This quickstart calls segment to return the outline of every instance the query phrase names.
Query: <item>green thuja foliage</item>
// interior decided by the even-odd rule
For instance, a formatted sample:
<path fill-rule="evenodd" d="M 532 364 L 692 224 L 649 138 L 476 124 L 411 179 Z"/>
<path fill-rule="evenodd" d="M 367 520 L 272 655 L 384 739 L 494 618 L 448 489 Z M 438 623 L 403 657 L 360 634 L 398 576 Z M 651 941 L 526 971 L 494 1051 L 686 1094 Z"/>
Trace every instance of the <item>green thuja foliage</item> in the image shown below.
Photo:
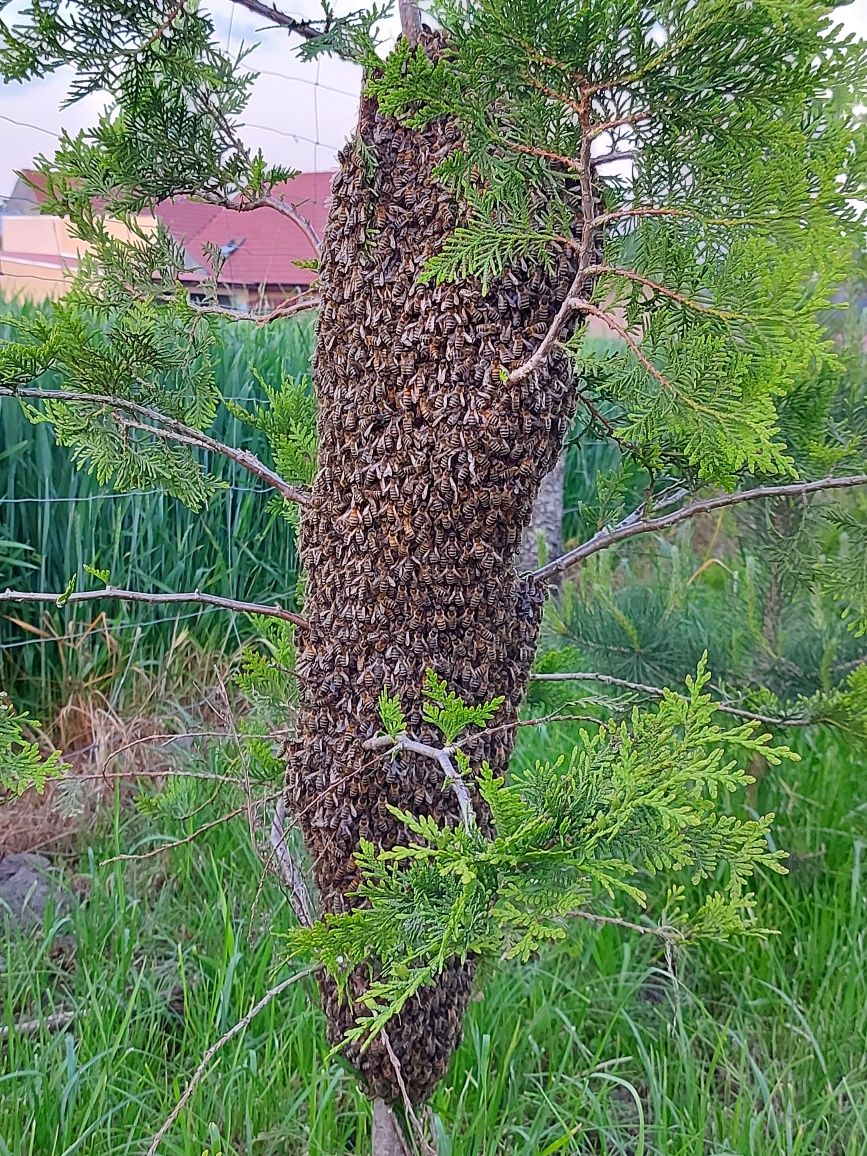
<path fill-rule="evenodd" d="M 368 967 L 372 981 L 360 1001 L 366 1009 L 348 1039 L 373 1037 L 418 989 L 433 981 L 453 957 L 493 963 L 503 958 L 527 959 L 545 943 L 563 938 L 571 919 L 605 919 L 608 903 L 646 905 L 642 877 L 664 872 L 676 883 L 676 899 L 654 930 L 675 944 L 753 931 L 749 881 L 759 867 L 781 872 L 785 853 L 769 849 L 767 835 L 773 815 L 746 820 L 722 811 L 722 799 L 752 781 L 743 766 L 759 753 L 772 764 L 798 757 L 751 721 L 728 727 L 720 726 L 707 687 L 711 677 L 701 662 L 682 695 L 667 690 L 658 706 L 582 732 L 575 748 L 555 761 L 516 771 L 509 781 L 496 777 L 485 763 L 478 770 L 478 787 L 491 823 L 439 824 L 434 819 L 394 808 L 408 832 L 408 844 L 382 850 L 364 841 L 356 858 L 364 879 L 357 892 L 365 905 L 288 935 L 288 954 L 317 960 L 343 989 L 357 967 Z M 464 709 L 465 726 L 494 715 L 494 702 Z M 689 903 L 679 878 L 700 891 Z M 428 684 L 442 698 L 443 684 L 429 675 Z M 451 694 L 449 710 L 456 720 L 460 700 Z M 400 708 L 384 694 L 390 716 Z M 448 726 L 451 743 L 462 733 Z"/>
<path fill-rule="evenodd" d="M 68 768 L 56 751 L 44 757 L 36 742 L 26 737 L 24 732 L 40 725 L 23 712 L 17 713 L 5 693 L 0 690 L 0 792 L 17 797 L 32 789 L 41 794 L 49 780 L 61 777 Z"/>
<path fill-rule="evenodd" d="M 265 395 L 266 403 L 257 405 L 251 412 L 231 401 L 225 402 L 229 412 L 241 421 L 261 431 L 266 435 L 277 471 L 284 480 L 299 485 L 310 485 L 315 474 L 317 458 L 316 404 L 311 381 L 306 375 L 296 379 L 284 376 L 278 387 L 271 386 L 259 374 L 255 376 Z M 294 524 L 297 517 L 297 506 L 275 497 L 274 506 Z"/>
<path fill-rule="evenodd" d="M 423 709 L 423 721 L 433 726 L 441 733 L 447 744 L 453 744 L 458 736 L 472 726 L 480 728 L 486 726 L 503 704 L 504 698 L 499 696 L 488 702 L 469 707 L 458 695 L 448 689 L 447 683 L 431 670 L 427 670 L 425 678 L 424 692 L 426 700 Z"/>
<path fill-rule="evenodd" d="M 834 356 L 815 315 L 828 301 L 860 238 L 860 211 L 851 198 L 864 186 L 864 125 L 852 110 L 867 67 L 864 45 L 836 33 L 829 6 L 809 0 L 788 4 L 775 0 L 642 3 L 638 0 L 487 0 L 482 4 L 445 0 L 436 6 L 448 39 L 438 61 L 402 43 L 369 85 L 384 109 L 419 127 L 444 114 L 461 124 L 463 139 L 439 170 L 471 206 L 471 217 L 428 264 L 427 276 L 439 282 L 474 273 L 485 281 L 521 259 L 539 259 L 563 242 L 581 251 L 589 239 L 574 219 L 579 187 L 585 222 L 590 190 L 601 255 L 574 291 L 642 337 L 605 357 L 585 352 L 580 331 L 571 345 L 579 368 L 592 372 L 597 396 L 615 405 L 618 436 L 641 447 L 650 462 L 726 482 L 744 470 L 785 473 L 794 469 L 779 430 L 779 404 L 807 369 Z"/>

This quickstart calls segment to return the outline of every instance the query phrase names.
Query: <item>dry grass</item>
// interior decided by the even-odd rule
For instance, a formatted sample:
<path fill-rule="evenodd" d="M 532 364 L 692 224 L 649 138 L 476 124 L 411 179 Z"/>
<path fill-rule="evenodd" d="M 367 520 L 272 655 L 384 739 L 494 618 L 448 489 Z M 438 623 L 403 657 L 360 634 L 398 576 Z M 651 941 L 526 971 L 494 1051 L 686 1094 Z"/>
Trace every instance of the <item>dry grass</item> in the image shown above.
<path fill-rule="evenodd" d="M 41 796 L 30 790 L 21 798 L 4 800 L 0 793 L 0 854 L 49 850 L 54 854 L 74 849 L 83 833 L 93 831 L 119 792 L 122 804 L 134 795 L 136 780 L 146 779 L 156 786 L 176 766 L 176 747 L 185 748 L 197 737 L 203 740 L 227 730 L 223 716 L 224 688 L 237 655 L 219 656 L 203 650 L 186 631 L 178 634 L 158 669 L 125 665 L 122 693 L 103 691 L 103 678 L 75 677 L 73 663 L 64 670 L 65 693 L 50 722 L 34 737 L 46 751 L 60 750 L 71 769 L 62 781 L 50 782 Z M 115 665 L 123 664 L 123 656 L 118 652 Z"/>

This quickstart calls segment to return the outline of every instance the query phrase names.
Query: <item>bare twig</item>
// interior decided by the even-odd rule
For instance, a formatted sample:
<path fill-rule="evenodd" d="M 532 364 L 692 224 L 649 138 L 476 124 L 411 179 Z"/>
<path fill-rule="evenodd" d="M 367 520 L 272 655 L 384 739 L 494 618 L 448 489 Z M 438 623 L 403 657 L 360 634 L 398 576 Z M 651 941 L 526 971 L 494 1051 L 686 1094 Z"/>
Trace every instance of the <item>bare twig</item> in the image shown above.
<path fill-rule="evenodd" d="M 631 681 L 597 672 L 558 672 L 548 673 L 534 672 L 529 675 L 531 681 L 540 682 L 593 682 L 616 687 L 652 697 L 661 698 L 667 693 L 664 688 Z M 814 720 L 807 717 L 776 717 L 750 711 L 719 702 L 713 702 L 715 710 L 732 716 L 773 726 L 809 726 Z M 676 692 L 668 691 L 680 698 L 684 697 Z"/>
<path fill-rule="evenodd" d="M 310 243 L 315 253 L 319 251 L 321 244 L 321 238 L 307 217 L 302 215 L 296 206 L 277 197 L 264 195 L 259 197 L 241 200 L 230 198 L 203 198 L 211 203 L 218 204 L 229 210 L 242 213 L 263 208 L 269 208 L 288 218 L 302 231 Z M 237 148 L 246 152 L 245 146 L 231 133 Z M 231 132 L 231 127 L 227 125 L 227 131 Z"/>
<path fill-rule="evenodd" d="M 651 115 L 650 111 L 646 110 L 622 116 L 606 121 L 593 124 L 591 134 L 594 138 L 607 132 L 611 132 L 617 128 L 636 124 L 642 121 L 650 119 Z"/>
<path fill-rule="evenodd" d="M 674 928 L 643 925 L 617 917 L 602 915 L 579 909 L 569 913 L 565 918 L 578 918 L 602 925 L 611 925 L 626 929 L 641 934 L 655 936 L 662 939 L 667 943 L 682 942 L 686 939 L 683 933 Z"/>
<path fill-rule="evenodd" d="M 77 591 L 68 595 L 60 593 L 16 591 L 9 589 L 0 593 L 0 602 L 29 603 L 52 603 L 59 606 L 105 599 L 151 604 L 182 603 L 193 603 L 214 606 L 231 611 L 281 619 L 302 628 L 307 625 L 306 619 L 295 613 L 276 606 L 241 601 L 236 599 L 221 597 L 196 590 L 191 592 L 151 593 L 120 589 L 107 585 L 103 590 L 89 591 Z"/>
<path fill-rule="evenodd" d="M 591 276 L 607 275 L 626 279 L 634 282 L 687 308 L 725 320 L 733 320 L 744 319 L 744 315 L 736 311 L 722 308 L 703 303 L 669 288 L 656 280 L 625 268 L 603 264 L 590 266 L 587 272 Z"/>
<path fill-rule="evenodd" d="M 13 1035 L 28 1036 L 37 1035 L 41 1030 L 56 1031 L 66 1028 L 75 1019 L 75 1013 L 71 1011 L 60 1011 L 43 1018 L 16 1022 L 9 1026 L 0 1026 L 0 1039 L 7 1039 Z"/>
<path fill-rule="evenodd" d="M 281 793 L 276 806 L 271 827 L 270 841 L 282 879 L 288 889 L 291 903 L 297 919 L 302 926 L 311 927 L 315 920 L 315 908 L 304 875 L 288 848 L 287 839 L 288 834 L 284 826 L 286 809 L 284 797 Z"/>
<path fill-rule="evenodd" d="M 404 735 L 394 737 L 383 735 L 367 740 L 364 744 L 364 749 L 371 750 L 389 749 L 395 752 L 404 751 L 437 761 L 454 790 L 458 800 L 462 824 L 468 831 L 475 827 L 476 819 L 471 798 L 464 781 L 451 759 L 457 748 L 453 747 L 439 748 L 413 740 Z"/>
<path fill-rule="evenodd" d="M 234 321 L 247 321 L 259 327 L 267 325 L 276 320 L 287 318 L 302 312 L 314 310 L 320 306 L 321 302 L 318 292 L 308 291 L 286 300 L 267 313 L 259 315 L 245 311 L 212 304 L 188 303 L 188 307 L 198 314 L 221 316 Z"/>
<path fill-rule="evenodd" d="M 591 108 L 587 89 L 581 91 L 576 111 L 582 131 L 582 136 L 578 162 L 574 165 L 579 175 L 582 220 L 578 250 L 577 270 L 567 295 L 541 342 L 533 354 L 507 376 L 507 383 L 511 385 L 519 383 L 542 367 L 551 355 L 564 329 L 576 316 L 581 299 L 579 295 L 584 291 L 589 274 L 598 227 L 592 183 L 591 152 L 592 139 Z"/>
<path fill-rule="evenodd" d="M 324 22 L 322 27 L 318 27 L 316 22 L 304 20 L 284 13 L 277 8 L 276 4 L 267 4 L 257 0 L 232 0 L 232 2 L 266 19 L 275 25 L 287 29 L 290 33 L 294 33 L 305 39 L 313 39 L 320 35 L 324 29 Z"/>
<path fill-rule="evenodd" d="M 867 474 L 838 477 L 828 477 L 818 480 L 767 486 L 706 499 L 659 517 L 643 519 L 637 510 L 612 529 L 600 531 L 584 544 L 569 551 L 534 572 L 534 577 L 541 582 L 563 574 L 592 555 L 635 536 L 665 530 L 699 515 L 745 502 L 787 496 L 800 496 L 818 492 L 857 487 L 867 485 Z"/>
<path fill-rule="evenodd" d="M 245 813 L 248 805 L 246 801 L 242 805 L 201 826 L 187 836 L 164 843 L 146 852 L 120 854 L 100 861 L 100 866 L 106 866 L 118 862 L 128 862 L 141 861 L 152 858 L 162 853 L 190 843 L 209 830 L 213 829 Z M 267 797 L 273 800 L 276 796 L 276 792 Z"/>
<path fill-rule="evenodd" d="M 183 1110 L 207 1072 L 212 1060 L 223 1047 L 246 1029 L 258 1014 L 291 985 L 317 971 L 319 965 L 313 965 L 301 970 L 269 989 L 261 999 L 234 1025 L 206 1050 L 201 1062 L 172 1111 L 153 1138 L 145 1156 L 155 1156 L 160 1144 Z"/>
<path fill-rule="evenodd" d="M 180 0 L 174 6 L 168 15 L 158 27 L 154 31 L 145 43 L 144 48 L 149 48 L 157 41 L 162 38 L 163 34 L 170 29 L 176 20 L 192 0 Z"/>
<path fill-rule="evenodd" d="M 403 1078 L 401 1065 L 395 1053 L 388 1034 L 385 1028 L 382 1028 L 380 1034 L 393 1069 L 402 1097 L 406 1114 L 415 1134 L 416 1140 L 422 1156 L 438 1156 L 436 1150 L 428 1143 L 422 1126 L 415 1111 Z"/>
<path fill-rule="evenodd" d="M 629 161 L 634 160 L 638 153 L 634 150 L 619 151 L 615 149 L 607 153 L 595 156 L 591 159 L 591 163 L 594 168 L 607 164 L 619 161 Z"/>
<path fill-rule="evenodd" d="M 172 418 L 149 406 L 114 396 L 63 390 L 54 390 L 26 387 L 16 388 L 0 387 L 0 396 L 39 400 L 83 403 L 103 406 L 115 411 L 132 413 L 158 424 L 160 428 L 147 427 L 157 436 L 193 445 L 228 458 L 276 490 L 286 499 L 301 504 L 309 502 L 308 493 L 289 484 L 251 452 L 234 448 L 211 437 L 207 434 Z"/>

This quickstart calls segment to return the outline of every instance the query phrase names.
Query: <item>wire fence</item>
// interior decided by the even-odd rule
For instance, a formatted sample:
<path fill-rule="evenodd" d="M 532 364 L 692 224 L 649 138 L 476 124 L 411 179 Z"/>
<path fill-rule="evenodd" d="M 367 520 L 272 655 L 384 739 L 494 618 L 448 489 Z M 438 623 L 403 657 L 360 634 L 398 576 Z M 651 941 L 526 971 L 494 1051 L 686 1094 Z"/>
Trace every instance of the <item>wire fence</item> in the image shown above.
<path fill-rule="evenodd" d="M 66 451 L 57 449 L 46 427 L 30 427 L 16 405 L 3 402 L 0 454 L 0 588 L 62 590 L 73 575 L 80 590 L 89 582 L 85 566 L 108 568 L 113 583 L 135 589 L 203 590 L 246 600 L 291 603 L 298 567 L 292 531 L 273 510 L 267 487 L 247 484 L 229 468 L 226 484 L 201 515 L 187 511 L 156 486 L 121 492 L 97 491 L 95 482 L 71 469 Z M 342 132 L 352 132 L 362 72 L 316 62 L 280 67 L 286 33 L 273 29 L 256 37 L 267 44 L 245 63 L 260 77 L 240 133 L 263 136 L 270 162 L 312 168 L 315 172 L 333 170 Z M 107 603 L 96 618 L 77 607 L 0 606 L 0 651 L 9 659 L 100 636 L 137 637 L 136 631 L 166 647 L 174 629 L 209 622 L 222 629 L 223 619 L 209 606 L 164 615 L 153 608 Z M 288 349 L 271 330 L 228 337 L 217 375 L 224 399 L 240 405 L 262 400 L 251 369 L 273 382 L 288 370 L 297 375 L 309 366 L 309 347 Z M 0 231 L 0 288 L 28 284 L 37 298 L 46 285 L 45 300 L 63 289 L 75 268 L 74 245 L 55 221 L 47 268 L 3 261 L 4 242 Z M 60 139 L 60 120 L 40 125 L 23 105 L 0 112 L 0 121 L 14 141 L 33 136 L 32 156 Z M 261 437 L 222 412 L 213 433 L 226 441 L 268 455 Z M 222 40 L 229 53 L 241 40 L 232 6 Z M 268 255 L 274 267 L 282 260 L 289 269 L 296 254 L 272 249 Z M 0 209 L 22 187 L 14 181 L 6 199 L 0 196 Z M 282 114 L 288 104 L 294 115 L 288 126 Z M 34 206 L 12 202 L 18 215 Z M 8 664 L 0 669 L 0 684 L 11 669 Z M 215 468 L 204 454 L 204 468 Z"/>

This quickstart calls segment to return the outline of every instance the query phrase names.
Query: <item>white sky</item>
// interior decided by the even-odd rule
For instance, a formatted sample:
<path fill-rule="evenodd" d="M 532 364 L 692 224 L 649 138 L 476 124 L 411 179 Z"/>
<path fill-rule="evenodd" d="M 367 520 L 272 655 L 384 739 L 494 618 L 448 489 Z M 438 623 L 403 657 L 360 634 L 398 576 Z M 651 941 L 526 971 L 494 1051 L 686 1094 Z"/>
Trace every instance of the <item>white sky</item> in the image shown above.
<path fill-rule="evenodd" d="M 267 29 L 260 19 L 229 0 L 206 0 L 222 40 L 233 49 L 258 42 L 258 46 L 248 59 L 249 67 L 260 72 L 246 116 L 245 140 L 255 148 L 261 146 L 268 162 L 288 164 L 302 170 L 333 168 L 335 153 L 353 129 L 361 70 L 342 61 L 324 58 L 317 64 L 303 64 L 295 54 L 296 40 L 277 28 Z M 46 79 L 21 85 L 0 85 L 0 196 L 9 195 L 15 182 L 15 170 L 28 166 L 38 152 L 52 153 L 56 136 L 61 127 L 74 132 L 93 123 L 106 98 L 96 96 L 61 110 L 69 75 L 58 74 Z M 856 0 L 836 13 L 849 30 L 867 38 L 867 0 Z M 315 17 L 322 12 L 317 0 L 286 0 L 279 5 L 294 15 Z M 339 13 L 358 8 L 361 0 L 339 0 L 334 6 Z M 4 10 L 4 18 L 11 19 L 10 6 Z"/>

